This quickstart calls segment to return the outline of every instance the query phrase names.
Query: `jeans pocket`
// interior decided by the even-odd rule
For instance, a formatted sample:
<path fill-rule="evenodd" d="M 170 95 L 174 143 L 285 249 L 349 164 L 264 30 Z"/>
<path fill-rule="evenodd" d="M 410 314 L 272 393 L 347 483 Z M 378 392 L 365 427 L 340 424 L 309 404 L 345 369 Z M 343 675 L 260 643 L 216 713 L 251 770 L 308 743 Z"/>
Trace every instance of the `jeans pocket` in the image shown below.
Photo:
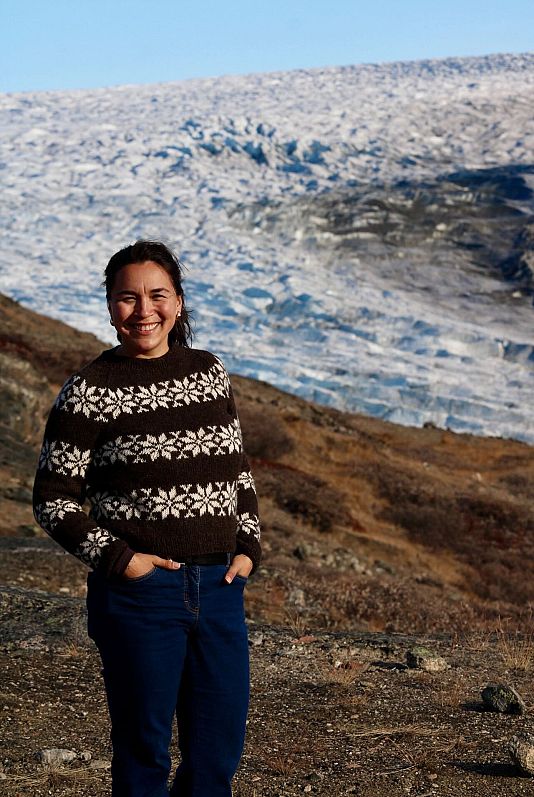
<path fill-rule="evenodd" d="M 120 579 L 120 584 L 136 584 L 153 578 L 156 573 L 160 568 L 154 566 L 151 570 L 141 576 L 130 578 L 123 575 Z"/>

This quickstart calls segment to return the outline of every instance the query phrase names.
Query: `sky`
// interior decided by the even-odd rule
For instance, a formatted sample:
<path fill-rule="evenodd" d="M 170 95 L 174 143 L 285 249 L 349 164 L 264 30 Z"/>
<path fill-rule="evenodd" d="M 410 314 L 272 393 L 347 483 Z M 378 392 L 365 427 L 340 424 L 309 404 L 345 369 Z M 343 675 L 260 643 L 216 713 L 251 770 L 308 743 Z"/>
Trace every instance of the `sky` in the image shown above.
<path fill-rule="evenodd" d="M 11 92 L 102 87 L 125 84 L 156 83 L 194 78 L 352 64 L 531 51 L 534 47 L 534 0 L 313 0 L 268 0 L 253 3 L 243 0 L 60 0 L 2 0 L 0 7 L 0 93 Z"/>

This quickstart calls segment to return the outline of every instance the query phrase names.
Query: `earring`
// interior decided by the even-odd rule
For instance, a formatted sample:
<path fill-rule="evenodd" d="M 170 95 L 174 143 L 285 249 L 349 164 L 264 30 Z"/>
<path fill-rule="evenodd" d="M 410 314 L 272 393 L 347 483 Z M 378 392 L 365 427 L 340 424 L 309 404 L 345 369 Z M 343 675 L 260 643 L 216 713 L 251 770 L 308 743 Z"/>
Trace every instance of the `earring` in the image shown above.
<path fill-rule="evenodd" d="M 114 324 L 112 318 L 110 318 L 109 321 L 110 325 L 114 326 Z"/>

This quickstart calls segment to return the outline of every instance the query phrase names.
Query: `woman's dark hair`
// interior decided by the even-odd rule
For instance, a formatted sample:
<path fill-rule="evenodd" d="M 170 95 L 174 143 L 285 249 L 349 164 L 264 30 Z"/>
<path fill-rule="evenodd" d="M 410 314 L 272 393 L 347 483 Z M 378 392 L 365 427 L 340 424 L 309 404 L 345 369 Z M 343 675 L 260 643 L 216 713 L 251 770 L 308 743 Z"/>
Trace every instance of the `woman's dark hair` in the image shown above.
<path fill-rule="evenodd" d="M 168 337 L 169 347 L 175 343 L 181 346 L 189 347 L 193 336 L 190 324 L 190 317 L 194 314 L 185 307 L 185 298 L 182 286 L 182 271 L 184 267 L 172 250 L 160 241 L 139 240 L 132 244 L 122 249 L 113 255 L 104 270 L 105 278 L 101 285 L 106 287 L 106 299 L 110 301 L 115 279 L 118 272 L 127 265 L 151 261 L 162 267 L 170 277 L 177 295 L 182 297 L 181 315 L 177 318 L 174 326 L 169 333 Z M 120 342 L 120 334 L 117 334 Z"/>

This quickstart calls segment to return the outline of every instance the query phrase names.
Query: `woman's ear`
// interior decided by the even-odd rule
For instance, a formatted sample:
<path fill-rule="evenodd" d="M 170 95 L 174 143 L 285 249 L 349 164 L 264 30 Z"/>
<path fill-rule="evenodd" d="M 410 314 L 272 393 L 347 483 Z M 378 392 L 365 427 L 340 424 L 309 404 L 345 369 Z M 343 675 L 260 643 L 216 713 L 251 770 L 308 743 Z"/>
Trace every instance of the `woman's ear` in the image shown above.
<path fill-rule="evenodd" d="M 108 299 L 107 303 L 107 307 L 109 315 L 110 320 L 110 324 L 114 325 L 113 324 L 113 319 L 111 303 L 110 303 Z"/>

